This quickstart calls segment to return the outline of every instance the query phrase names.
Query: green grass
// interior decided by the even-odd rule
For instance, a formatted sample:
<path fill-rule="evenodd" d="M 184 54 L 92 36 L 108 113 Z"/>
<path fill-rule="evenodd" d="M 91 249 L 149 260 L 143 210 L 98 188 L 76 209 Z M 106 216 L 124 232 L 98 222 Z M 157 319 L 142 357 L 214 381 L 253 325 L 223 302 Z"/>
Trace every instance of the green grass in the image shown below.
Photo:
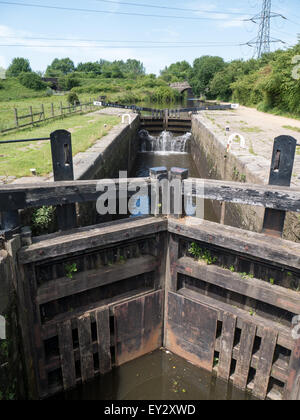
<path fill-rule="evenodd" d="M 68 107 L 67 99 L 67 95 L 60 96 L 56 95 L 50 96 L 45 96 L 44 92 L 44 96 L 32 97 L 21 98 L 17 99 L 5 100 L 0 98 L 0 131 L 6 129 L 11 128 L 15 126 L 15 117 L 14 110 L 16 107 L 19 116 L 28 115 L 30 112 L 30 105 L 33 109 L 33 113 L 40 112 L 42 103 L 44 106 L 45 114 L 46 118 L 51 116 L 51 104 L 53 104 L 54 108 L 55 115 L 59 115 L 60 111 L 60 104 L 62 101 L 63 107 Z M 88 94 L 82 94 L 78 96 L 82 104 L 90 101 L 90 99 L 95 99 L 95 95 L 94 97 Z M 25 124 L 30 122 L 30 118 L 20 120 L 19 124 Z M 21 87 L 21 88 L 26 90 L 26 88 Z"/>
<path fill-rule="evenodd" d="M 249 133 L 259 133 L 264 131 L 258 127 L 240 127 L 240 129 L 242 132 Z"/>
<path fill-rule="evenodd" d="M 97 140 L 106 135 L 111 129 L 114 126 L 120 122 L 120 118 L 115 116 L 97 115 L 86 114 L 67 117 L 57 120 L 52 120 L 44 123 L 39 127 L 23 129 L 17 132 L 1 135 L 0 140 L 38 138 L 49 137 L 50 133 L 59 129 L 66 129 L 72 133 L 72 141 L 73 157 L 78 153 L 86 151 Z M 0 145 L 0 176 L 14 176 L 18 177 L 31 176 L 30 169 L 34 167 L 37 171 L 37 175 L 41 176 L 46 175 L 52 172 L 52 165 L 50 147 L 50 141 L 42 141 L 31 143 L 6 144 Z M 107 124 L 106 128 L 103 126 Z"/>
<path fill-rule="evenodd" d="M 148 105 L 152 103 L 161 103 L 165 104 L 176 103 L 181 100 L 181 95 L 177 91 L 170 88 L 167 83 L 160 79 L 152 79 L 146 76 L 135 79 L 106 79 L 101 77 L 85 78 L 80 79 L 81 86 L 71 89 L 78 94 L 81 103 L 87 103 L 91 99 L 96 99 L 100 96 L 106 96 L 106 101 L 127 104 L 143 103 Z M 30 111 L 30 105 L 33 109 L 33 113 L 40 112 L 42 103 L 44 106 L 46 118 L 51 116 L 51 104 L 54 104 L 54 110 L 56 115 L 60 113 L 60 102 L 62 102 L 64 107 L 68 106 L 67 101 L 67 95 L 60 96 L 56 95 L 51 96 L 47 96 L 46 91 L 39 92 L 23 87 L 16 78 L 0 80 L 0 131 L 6 129 L 14 127 L 15 123 L 14 109 L 17 108 L 19 116 L 28 115 Z M 20 120 L 20 124 L 30 123 L 30 118 Z"/>
<path fill-rule="evenodd" d="M 283 126 L 283 128 L 288 129 L 295 132 L 300 132 L 300 128 L 299 127 L 295 127 L 287 125 Z"/>

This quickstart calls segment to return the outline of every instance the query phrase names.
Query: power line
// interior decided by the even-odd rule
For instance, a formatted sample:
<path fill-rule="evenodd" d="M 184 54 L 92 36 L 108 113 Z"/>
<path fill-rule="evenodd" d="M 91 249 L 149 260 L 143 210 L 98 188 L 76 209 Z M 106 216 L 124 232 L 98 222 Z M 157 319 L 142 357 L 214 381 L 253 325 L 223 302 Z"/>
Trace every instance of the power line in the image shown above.
<path fill-rule="evenodd" d="M 42 48 L 84 48 L 115 49 L 149 49 L 180 48 L 193 48 L 202 47 L 200 48 L 207 47 L 211 48 L 214 47 L 221 47 L 230 46 L 234 47 L 244 45 L 249 45 L 247 44 L 239 44 L 229 43 L 227 44 L 207 44 L 185 45 L 167 45 L 163 46 L 159 45 L 147 46 L 143 46 L 137 45 L 139 46 L 130 45 L 126 46 L 122 45 L 118 46 L 114 45 L 73 45 L 44 45 L 46 44 L 40 45 L 16 44 L 0 44 L 0 47 L 9 47 Z"/>
<path fill-rule="evenodd" d="M 182 8 L 165 6 L 149 5 L 149 4 L 125 2 L 120 1 L 108 0 L 94 0 L 99 2 L 111 4 L 126 5 L 139 7 L 143 7 L 160 9 L 175 10 L 179 11 L 203 13 L 212 14 L 218 14 L 225 15 L 223 14 L 232 15 L 239 15 L 237 16 L 246 15 L 251 15 L 248 13 L 244 14 L 240 12 L 216 11 L 200 9 Z"/>
<path fill-rule="evenodd" d="M 92 39 L 70 38 L 66 38 L 40 37 L 36 37 L 10 36 L 0 35 L 0 38 L 9 39 L 17 39 L 22 41 L 25 40 L 36 40 L 59 41 L 67 41 L 71 42 L 75 41 L 86 42 L 95 42 L 93 43 L 100 42 L 105 43 L 109 42 L 114 43 L 134 43 L 157 44 L 174 44 L 179 45 L 181 44 L 186 45 L 191 44 L 196 45 L 207 44 L 211 45 L 218 44 L 228 44 L 228 42 L 223 42 L 211 41 L 203 42 L 203 43 L 195 41 L 152 41 L 144 40 L 146 41 L 140 40 L 100 40 Z"/>
<path fill-rule="evenodd" d="M 30 7 L 56 10 L 67 11 L 81 12 L 94 13 L 108 14 L 113 15 L 117 14 L 118 15 L 135 16 L 144 17 L 165 18 L 185 20 L 193 20 L 197 21 L 201 20 L 203 21 L 228 20 L 228 18 L 222 17 L 218 18 L 206 17 L 198 17 L 166 15 L 158 15 L 139 13 L 130 12 L 110 11 L 105 11 L 96 9 L 76 8 L 46 5 L 41 5 L 25 3 L 12 2 L 0 1 L 0 4 L 3 4 L 13 6 Z M 246 21 L 250 19 L 233 19 L 233 21 Z"/>

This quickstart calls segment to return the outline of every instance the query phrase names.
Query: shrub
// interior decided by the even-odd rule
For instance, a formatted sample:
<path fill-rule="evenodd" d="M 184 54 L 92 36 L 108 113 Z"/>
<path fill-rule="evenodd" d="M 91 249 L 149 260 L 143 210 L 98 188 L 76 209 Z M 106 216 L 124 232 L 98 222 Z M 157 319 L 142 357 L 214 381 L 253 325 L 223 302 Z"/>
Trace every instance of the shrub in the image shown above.
<path fill-rule="evenodd" d="M 43 234 L 50 233 L 55 222 L 55 208 L 51 206 L 47 207 L 48 206 L 44 206 L 38 209 L 37 209 L 33 212 L 32 219 L 32 227 L 33 235 L 37 236 Z"/>
<path fill-rule="evenodd" d="M 72 92 L 69 92 L 67 99 L 68 103 L 72 105 L 76 105 L 80 104 L 79 98 L 77 94 L 77 93 L 70 91 Z"/>
<path fill-rule="evenodd" d="M 19 76 L 19 81 L 24 87 L 38 91 L 46 89 L 48 85 L 44 82 L 43 81 L 41 77 L 35 73 L 31 72 L 24 72 L 26 73 L 21 73 Z"/>
<path fill-rule="evenodd" d="M 69 91 L 73 88 L 80 86 L 80 80 L 76 75 L 72 74 L 65 76 L 59 78 L 59 85 L 61 89 L 65 91 Z"/>

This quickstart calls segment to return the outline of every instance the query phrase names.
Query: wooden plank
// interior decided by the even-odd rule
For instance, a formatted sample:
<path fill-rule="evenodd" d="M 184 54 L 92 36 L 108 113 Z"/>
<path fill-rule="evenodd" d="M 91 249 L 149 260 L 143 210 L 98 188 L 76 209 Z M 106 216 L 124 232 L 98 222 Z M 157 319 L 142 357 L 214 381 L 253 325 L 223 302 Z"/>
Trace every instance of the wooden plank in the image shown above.
<path fill-rule="evenodd" d="M 163 326 L 163 308 L 164 292 L 161 290 L 145 296 L 114 307 L 115 325 L 115 338 L 116 360 L 116 365 L 119 366 L 129 361 L 156 350 L 162 346 Z"/>
<path fill-rule="evenodd" d="M 85 180 L 81 181 L 69 181 L 47 182 L 32 184 L 30 186 L 25 184 L 9 184 L 10 189 L 5 185 L 0 185 L 0 193 L 5 192 L 9 192 L 13 198 L 15 193 L 25 195 L 22 207 L 23 209 L 27 208 L 38 207 L 46 205 L 53 205 L 70 204 L 80 202 L 96 201 L 103 193 L 101 191 L 101 182 L 102 184 L 103 192 L 108 183 L 103 180 Z M 132 191 L 128 191 L 128 195 L 129 197 L 135 194 L 137 189 L 140 185 L 142 181 L 150 185 L 150 178 L 129 178 L 127 179 L 114 179 L 111 181 L 115 183 L 117 194 L 118 194 L 119 189 L 127 190 L 128 183 L 132 184 Z M 16 210 L 21 208 L 12 199 L 9 205 L 9 210 Z M 4 204 L 0 201 L 0 212 L 3 211 L 2 207 Z M 8 203 L 5 203 L 7 208 Z"/>
<path fill-rule="evenodd" d="M 214 310 L 174 293 L 168 292 L 168 307 L 167 334 L 166 345 L 169 350 L 202 368 L 211 372 L 213 368 L 215 342 L 216 338 L 217 320 L 217 312 Z"/>
<path fill-rule="evenodd" d="M 235 333 L 236 329 L 237 317 L 229 313 L 224 313 L 223 318 L 222 332 L 221 341 L 219 361 L 218 368 L 218 377 L 219 377 L 228 381 L 230 376 L 230 372 L 233 353 L 233 349 Z"/>
<path fill-rule="evenodd" d="M 93 352 L 91 330 L 91 322 L 90 315 L 88 314 L 78 318 L 78 332 L 80 353 L 81 369 L 81 374 L 82 382 L 86 382 L 94 377 L 94 365 Z"/>
<path fill-rule="evenodd" d="M 190 178 L 183 183 L 192 186 L 193 195 L 200 198 L 265 207 L 273 209 L 296 212 L 300 212 L 300 190 L 295 188 L 280 187 L 238 183 L 232 182 Z M 89 201 L 95 201 L 99 196 L 99 191 L 97 192 L 96 187 L 99 181 L 79 181 L 52 183 L 40 183 L 34 184 L 30 187 L 24 184 L 17 185 L 1 186 L 0 191 L 10 189 L 12 194 L 22 191 L 26 193 L 26 199 L 25 208 L 37 206 L 61 204 L 61 200 L 65 198 L 65 204 Z M 126 180 L 116 179 L 116 185 Z M 126 182 L 138 182 L 140 181 L 127 179 Z M 149 182 L 149 178 L 145 178 L 146 182 Z M 18 208 L 11 208 L 12 211 Z M 2 211 L 1 204 L 0 205 L 0 211 Z"/>
<path fill-rule="evenodd" d="M 288 400 L 295 401 L 300 400 L 300 338 L 294 341 L 294 348 L 291 356 L 289 368 L 289 375 L 287 383 L 284 392 L 284 400 Z"/>
<path fill-rule="evenodd" d="M 168 251 L 169 261 L 168 268 L 169 272 L 168 274 L 166 283 L 167 287 L 167 291 L 171 291 L 176 292 L 177 290 L 177 276 L 178 278 L 177 271 L 177 263 L 179 255 L 179 238 L 175 237 L 177 236 L 173 234 L 169 235 L 169 246 Z"/>
<path fill-rule="evenodd" d="M 86 271 L 81 273 L 75 274 L 72 279 L 66 278 L 62 278 L 48 282 L 39 287 L 37 294 L 37 301 L 40 305 L 54 300 L 73 295 L 92 289 L 113 283 L 146 273 L 154 271 L 158 266 L 158 262 L 156 258 L 151 256 L 145 256 L 143 257 L 130 259 L 125 264 L 116 264 L 113 266 L 106 266 L 97 270 Z"/>
<path fill-rule="evenodd" d="M 66 390 L 71 388 L 76 385 L 76 378 L 75 363 L 73 346 L 72 331 L 71 322 L 70 320 L 63 323 L 57 324 L 57 328 L 59 344 L 59 348 L 61 365 L 63 380 L 64 389 Z"/>
<path fill-rule="evenodd" d="M 170 233 L 174 233 L 180 236 L 186 237 L 192 240 L 203 242 L 253 257 L 257 260 L 268 260 L 274 264 L 283 265 L 288 267 L 300 269 L 300 244 L 293 242 L 280 239 L 275 240 L 266 235 L 240 229 L 203 220 L 199 223 L 196 218 L 187 217 L 179 220 L 172 218 L 168 218 L 168 229 Z"/>
<path fill-rule="evenodd" d="M 278 336 L 277 332 L 266 328 L 263 336 L 259 353 L 259 358 L 255 376 L 254 383 L 253 395 L 259 398 L 265 399 L 267 394 L 269 382 L 273 364 L 274 354 L 277 342 L 277 338 Z"/>
<path fill-rule="evenodd" d="M 249 372 L 252 356 L 253 348 L 256 332 L 256 325 L 247 321 L 243 321 L 241 337 L 240 344 L 240 350 L 238 358 L 234 375 L 234 382 L 233 380 L 235 386 L 244 390 L 246 389 L 248 380 Z"/>
<path fill-rule="evenodd" d="M 206 282 L 237 293 L 272 305 L 296 314 L 300 313 L 300 300 L 299 293 L 276 285 L 272 285 L 259 279 L 243 277 L 238 273 L 233 273 L 226 269 L 216 266 L 209 266 L 196 261 L 188 257 L 183 257 L 178 261 L 177 268 L 178 272 L 182 274 L 202 280 Z"/>
<path fill-rule="evenodd" d="M 199 198 L 242 204 L 264 207 L 295 212 L 300 212 L 300 189 L 286 187 L 284 186 L 271 186 L 241 183 L 227 181 L 205 180 L 193 178 L 190 178 L 184 182 L 184 186 L 192 186 L 193 195 Z"/>
<path fill-rule="evenodd" d="M 288 376 L 288 364 L 284 361 L 280 359 L 275 362 L 272 366 L 271 376 L 284 384 L 287 380 Z M 251 362 L 251 367 L 255 370 L 257 370 L 259 361 L 259 357 L 257 354 L 253 354 Z M 240 347 L 238 343 L 233 349 L 232 355 L 232 359 L 237 360 L 239 356 Z M 221 338 L 217 338 L 216 343 L 215 350 L 218 352 L 222 351 L 221 350 Z M 257 335 L 258 337 L 258 332 Z"/>
<path fill-rule="evenodd" d="M 270 320 L 264 318 L 258 315 L 252 316 L 247 312 L 242 309 L 237 308 L 230 305 L 201 294 L 195 291 L 185 288 L 178 291 L 179 294 L 215 309 L 218 311 L 218 320 L 222 322 L 223 320 L 224 312 L 231 313 L 237 317 L 237 327 L 241 329 L 243 325 L 243 321 L 251 322 L 255 322 L 257 326 L 257 331 L 256 333 L 258 337 L 263 338 L 264 328 L 269 328 L 278 331 L 278 344 L 285 348 L 290 350 L 294 348 L 294 343 L 291 334 L 291 330 L 284 326 L 280 324 Z"/>
<path fill-rule="evenodd" d="M 111 364 L 110 341 L 110 329 L 109 308 L 107 307 L 96 311 L 95 315 L 97 328 L 98 347 L 99 361 L 99 369 L 101 374 L 105 374 L 109 372 L 112 368 Z"/>
<path fill-rule="evenodd" d="M 49 259 L 64 256 L 70 253 L 85 251 L 89 249 L 101 247 L 136 239 L 167 230 L 167 219 L 162 217 L 140 217 L 142 218 L 129 219 L 101 224 L 85 228 L 81 228 L 67 232 L 59 233 L 45 236 L 34 240 L 31 246 L 23 248 L 18 254 L 20 263 L 25 264 Z"/>

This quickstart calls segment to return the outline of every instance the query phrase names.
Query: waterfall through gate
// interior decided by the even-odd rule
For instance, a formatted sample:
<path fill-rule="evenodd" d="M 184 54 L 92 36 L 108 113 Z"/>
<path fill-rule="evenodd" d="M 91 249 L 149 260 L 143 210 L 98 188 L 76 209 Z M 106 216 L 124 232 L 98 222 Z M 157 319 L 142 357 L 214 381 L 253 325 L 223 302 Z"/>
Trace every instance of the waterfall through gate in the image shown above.
<path fill-rule="evenodd" d="M 165 130 L 156 137 L 151 135 L 146 130 L 142 130 L 138 133 L 141 140 L 141 152 L 158 152 L 181 153 L 188 153 L 189 140 L 191 137 L 191 133 L 185 133 L 184 135 L 176 136 L 172 133 Z"/>

